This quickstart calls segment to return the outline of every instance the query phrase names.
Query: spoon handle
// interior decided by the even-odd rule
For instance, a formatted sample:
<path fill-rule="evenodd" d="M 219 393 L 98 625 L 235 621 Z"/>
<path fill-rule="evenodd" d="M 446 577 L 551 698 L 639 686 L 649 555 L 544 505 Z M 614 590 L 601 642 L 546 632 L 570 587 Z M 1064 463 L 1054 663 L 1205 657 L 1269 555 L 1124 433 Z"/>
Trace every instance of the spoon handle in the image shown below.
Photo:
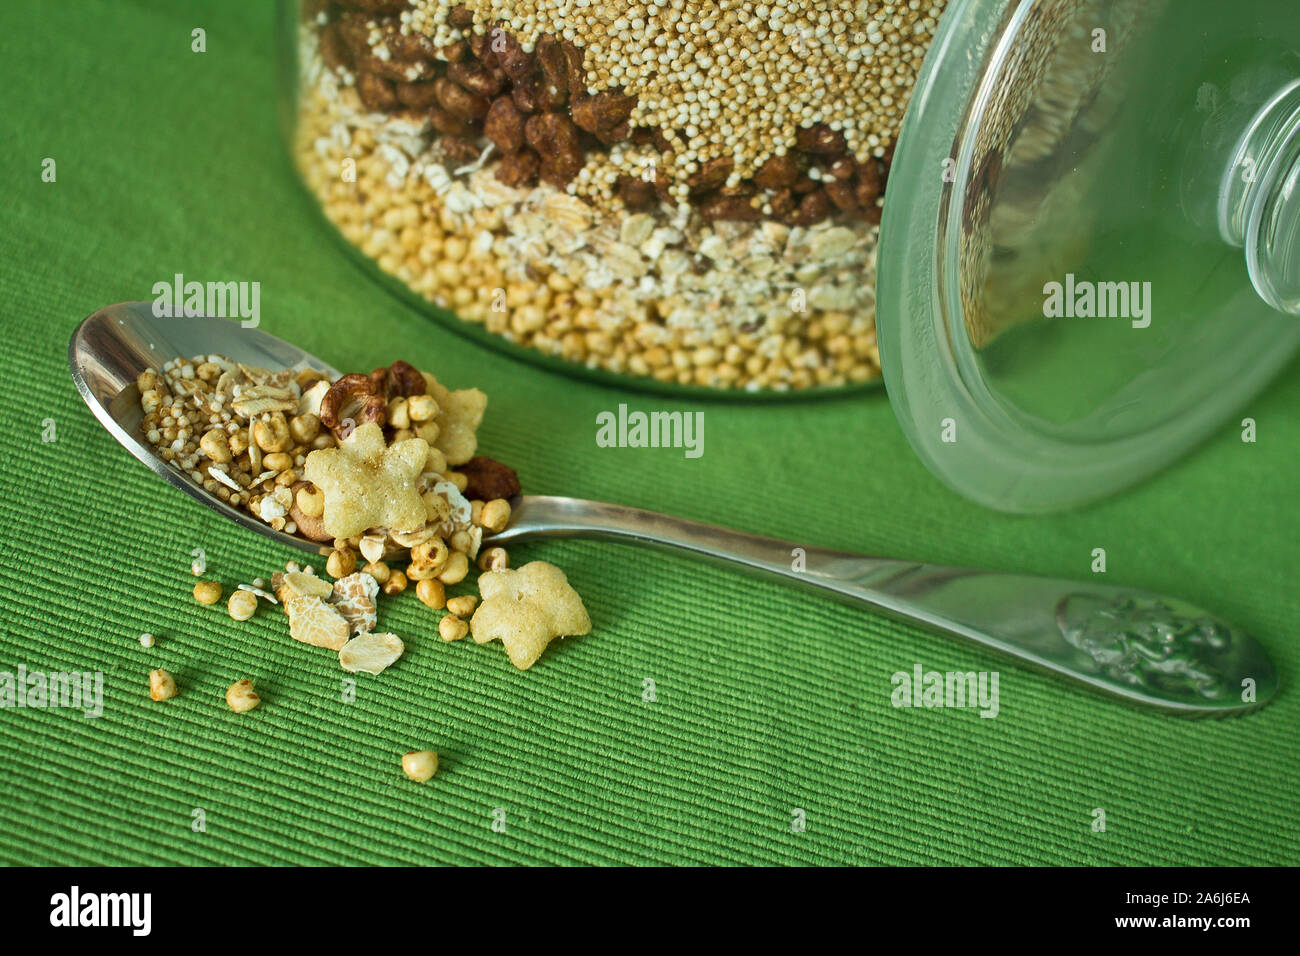
<path fill-rule="evenodd" d="M 731 565 L 821 591 L 903 621 L 1009 654 L 1039 669 L 1055 673 L 1139 705 L 1190 716 L 1237 714 L 1267 703 L 1277 688 L 1276 670 L 1261 646 L 1241 630 L 1182 600 L 1145 591 L 1036 576 L 938 566 L 808 547 L 624 506 L 561 497 L 527 496 L 515 508 L 510 527 L 492 539 L 494 544 L 537 537 L 593 537 L 684 551 L 703 559 Z"/>

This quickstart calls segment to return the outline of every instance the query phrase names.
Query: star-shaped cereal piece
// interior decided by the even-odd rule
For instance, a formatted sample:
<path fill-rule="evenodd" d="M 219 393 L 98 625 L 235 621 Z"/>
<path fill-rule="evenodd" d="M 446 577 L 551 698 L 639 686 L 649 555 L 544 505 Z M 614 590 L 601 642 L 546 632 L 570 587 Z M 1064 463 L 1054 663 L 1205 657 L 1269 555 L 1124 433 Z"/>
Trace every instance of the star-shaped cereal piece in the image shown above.
<path fill-rule="evenodd" d="M 444 454 L 449 465 L 463 464 L 473 457 L 477 447 L 476 430 L 483 418 L 487 403 L 487 396 L 477 388 L 452 391 L 443 386 L 430 373 L 424 373 L 428 394 L 433 397 L 439 408 L 435 422 L 439 427 L 439 434 L 434 444 Z"/>
<path fill-rule="evenodd" d="M 481 575 L 478 582 L 482 601 L 470 622 L 473 639 L 479 644 L 501 639 L 514 666 L 525 670 L 533 665 L 554 638 L 564 636 L 578 636 L 591 632 L 591 621 L 579 595 L 568 583 L 564 572 L 547 562 L 533 561 L 516 570 L 491 571 Z"/>
<path fill-rule="evenodd" d="M 399 532 L 424 527 L 426 510 L 417 488 L 417 480 L 428 455 L 428 444 L 420 438 L 410 438 L 386 447 L 381 427 L 371 421 L 356 427 L 350 436 L 336 448 L 318 449 L 308 454 L 303 476 L 324 493 L 324 528 L 334 538 L 348 538 L 361 534 L 371 527 L 386 527 Z"/>
<path fill-rule="evenodd" d="M 333 607 L 314 595 L 297 595 L 289 598 L 286 604 L 290 625 L 290 634 L 293 639 L 315 646 L 338 651 L 348 642 L 350 631 L 348 621 Z"/>
<path fill-rule="evenodd" d="M 354 635 L 372 631 L 377 621 L 376 599 L 379 589 L 378 581 L 368 573 L 360 571 L 334 581 L 332 606 L 347 620 Z"/>

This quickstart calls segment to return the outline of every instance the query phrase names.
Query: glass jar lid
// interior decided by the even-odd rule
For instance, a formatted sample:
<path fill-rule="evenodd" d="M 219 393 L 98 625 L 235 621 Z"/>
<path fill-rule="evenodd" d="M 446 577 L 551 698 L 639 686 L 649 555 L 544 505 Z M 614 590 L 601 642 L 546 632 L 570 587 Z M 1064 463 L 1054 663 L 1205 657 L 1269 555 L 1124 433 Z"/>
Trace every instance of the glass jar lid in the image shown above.
<path fill-rule="evenodd" d="M 1108 494 L 1166 465 L 1230 419 L 1300 347 L 1300 19 L 1285 0 L 952 0 L 927 57 L 894 156 L 880 242 L 878 333 L 886 384 L 896 413 L 913 446 L 934 473 L 954 489 L 989 507 L 1025 513 L 1067 508 Z"/>

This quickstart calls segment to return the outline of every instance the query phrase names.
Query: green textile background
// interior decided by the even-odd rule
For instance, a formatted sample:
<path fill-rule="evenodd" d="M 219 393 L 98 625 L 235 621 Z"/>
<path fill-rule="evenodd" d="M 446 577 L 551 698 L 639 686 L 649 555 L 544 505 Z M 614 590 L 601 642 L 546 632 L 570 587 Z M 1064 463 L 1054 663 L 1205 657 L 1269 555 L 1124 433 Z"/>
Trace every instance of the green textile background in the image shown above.
<path fill-rule="evenodd" d="M 1075 514 L 1028 519 L 984 511 L 938 485 L 909 450 L 882 391 L 848 399 L 768 405 L 705 404 L 705 453 L 595 448 L 595 415 L 626 401 L 643 411 L 684 405 L 559 376 L 482 349 L 381 294 L 315 223 L 282 155 L 275 109 L 275 50 L 270 2 L 100 0 L 62 4 L 12 0 L 0 5 L 4 145 L 0 152 L 0 410 L 0 669 L 104 671 L 105 713 L 92 721 L 65 710 L 0 710 L 0 861 L 23 864 L 796 863 L 1299 864 L 1297 513 L 1300 377 L 1295 366 L 1244 412 L 1258 420 L 1258 443 L 1244 445 L 1235 426 L 1142 487 Z M 204 547 L 211 574 L 231 588 L 297 557 L 229 524 L 154 478 L 97 425 L 70 382 L 64 353 L 75 323 L 103 304 L 150 297 L 153 283 L 179 272 L 190 278 L 261 281 L 262 327 L 342 367 L 366 369 L 402 358 L 491 396 L 479 448 L 518 467 L 527 490 L 625 502 L 817 545 L 1059 576 L 1088 576 L 1091 549 L 1107 548 L 1110 580 L 1198 600 L 1257 634 L 1279 662 L 1283 689 L 1273 706 L 1244 718 L 1194 722 L 1139 712 L 954 643 L 811 595 L 674 557 L 589 541 L 519 545 L 515 560 L 546 559 L 563 566 L 591 610 L 593 634 L 555 646 L 530 673 L 516 672 L 499 645 L 443 644 L 433 615 L 409 593 L 381 605 L 382 625 L 407 639 L 407 657 L 379 679 L 360 675 L 357 701 L 343 704 L 335 655 L 293 643 L 277 609 L 240 624 L 191 600 L 190 550 Z M 1000 671 L 1001 713 L 892 708 L 890 674 L 924 668 Z M 404 779 L 399 754 L 423 746 L 441 751 L 442 771 L 425 786 Z M 224 688 L 248 675 L 264 695 L 263 707 L 242 717 L 224 707 Z M 181 696 L 162 705 L 148 700 L 146 671 L 161 665 L 177 675 Z M 207 53 L 190 52 L 192 28 L 207 30 Z M 57 160 L 57 183 L 41 182 L 43 158 Z M 1106 833 L 1091 832 L 1094 807 L 1106 810 Z M 793 832 L 794 809 L 806 811 L 806 832 Z M 136 641 L 143 630 L 159 635 L 152 651 Z M 654 680 L 657 701 L 643 702 L 644 680 Z"/>

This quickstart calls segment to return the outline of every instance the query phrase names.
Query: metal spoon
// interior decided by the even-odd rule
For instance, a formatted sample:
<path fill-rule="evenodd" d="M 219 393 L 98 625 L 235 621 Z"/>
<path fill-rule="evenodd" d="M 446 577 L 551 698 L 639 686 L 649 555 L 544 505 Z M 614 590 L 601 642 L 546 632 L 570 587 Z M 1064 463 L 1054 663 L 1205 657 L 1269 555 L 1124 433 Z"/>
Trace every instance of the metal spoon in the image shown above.
<path fill-rule="evenodd" d="M 1238 714 L 1266 704 L 1278 688 L 1275 668 L 1260 644 L 1237 628 L 1182 600 L 1133 589 L 999 572 L 953 568 L 811 548 L 780 541 L 623 506 L 561 497 L 525 496 L 515 502 L 511 526 L 491 540 L 500 544 L 540 537 L 594 537 L 679 550 L 825 592 L 895 618 L 992 649 L 1135 704 L 1189 716 Z M 244 511 L 234 509 L 155 454 L 142 434 L 137 375 L 174 357 L 216 353 L 247 364 L 271 368 L 314 368 L 335 377 L 338 370 L 275 337 L 226 319 L 155 317 L 151 303 L 123 303 L 103 308 L 83 321 L 70 340 L 69 360 L 76 387 L 101 423 L 123 446 L 165 480 L 231 520 L 286 545 L 316 551 L 320 544 L 278 531 Z"/>

